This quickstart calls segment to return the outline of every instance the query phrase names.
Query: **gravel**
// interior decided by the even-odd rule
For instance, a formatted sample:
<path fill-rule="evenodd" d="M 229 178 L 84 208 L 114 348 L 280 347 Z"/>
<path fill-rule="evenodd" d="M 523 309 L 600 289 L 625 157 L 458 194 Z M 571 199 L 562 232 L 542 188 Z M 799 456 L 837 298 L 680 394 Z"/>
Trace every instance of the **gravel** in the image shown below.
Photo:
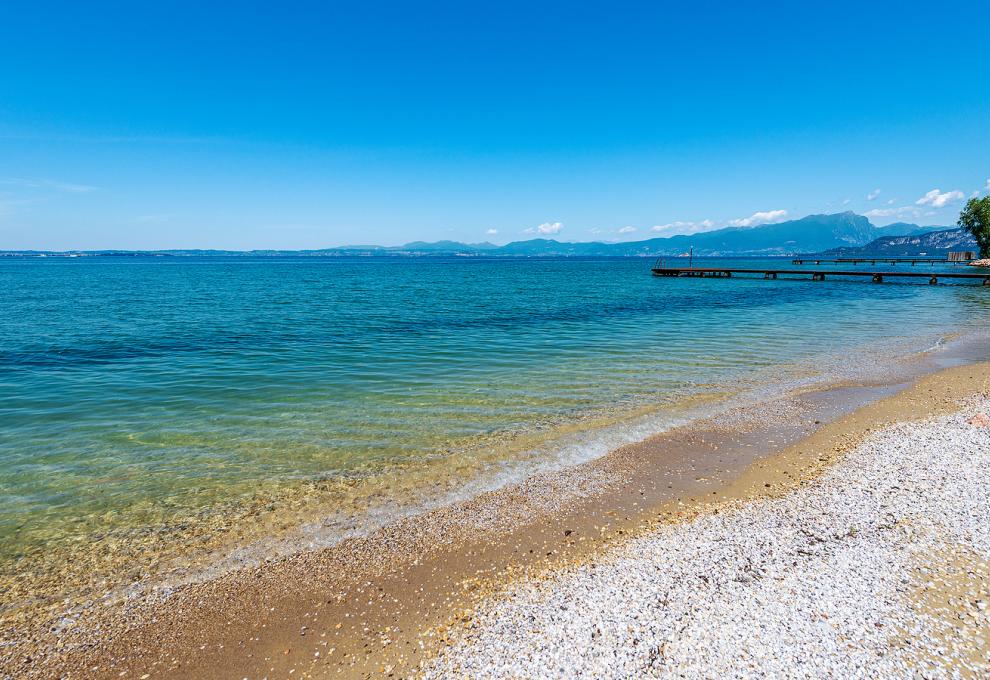
<path fill-rule="evenodd" d="M 872 435 L 819 478 L 779 498 L 733 504 L 685 523 L 661 526 L 597 561 L 517 583 L 508 593 L 479 607 L 469 625 L 423 670 L 425 677 L 766 677 L 987 677 L 990 673 L 990 621 L 987 608 L 990 554 L 990 431 L 977 416 L 990 412 L 990 398 L 969 401 L 959 414 L 894 425 Z"/>

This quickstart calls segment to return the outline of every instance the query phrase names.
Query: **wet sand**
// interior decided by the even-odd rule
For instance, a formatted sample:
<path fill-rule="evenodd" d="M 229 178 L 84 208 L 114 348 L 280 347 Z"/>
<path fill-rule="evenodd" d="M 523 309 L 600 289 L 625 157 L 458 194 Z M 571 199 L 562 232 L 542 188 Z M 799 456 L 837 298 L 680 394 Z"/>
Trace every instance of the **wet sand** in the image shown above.
<path fill-rule="evenodd" d="M 850 385 L 785 397 L 750 409 L 740 409 L 682 427 L 562 472 L 543 474 L 468 501 L 404 520 L 362 538 L 229 573 L 217 579 L 90 611 L 54 630 L 25 630 L 25 638 L 4 648 L 0 669 L 9 677 L 363 677 L 411 674 L 446 642 L 451 628 L 469 624 L 474 603 L 497 594 L 520 576 L 588 560 L 660 523 L 674 522 L 710 511 L 720 502 L 784 493 L 817 474 L 873 430 L 891 422 L 927 417 L 957 409 L 957 399 L 990 388 L 990 364 L 976 363 L 949 368 L 909 384 L 896 377 L 890 384 Z M 918 373 L 938 368 L 926 358 Z"/>

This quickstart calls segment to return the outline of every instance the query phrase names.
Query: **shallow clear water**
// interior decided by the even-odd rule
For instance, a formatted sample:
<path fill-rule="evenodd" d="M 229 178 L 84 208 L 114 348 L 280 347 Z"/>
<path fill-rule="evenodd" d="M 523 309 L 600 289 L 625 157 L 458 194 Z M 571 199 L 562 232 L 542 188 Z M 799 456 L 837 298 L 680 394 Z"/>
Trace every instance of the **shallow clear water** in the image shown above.
<path fill-rule="evenodd" d="M 96 539 L 123 526 L 134 529 L 193 517 L 313 480 L 402 479 L 405 470 L 443 474 L 448 458 L 467 470 L 474 455 L 498 456 L 497 441 L 545 431 L 610 409 L 669 404 L 729 385 L 774 379 L 776 366 L 834 362 L 890 337 L 912 339 L 918 349 L 952 331 L 985 326 L 990 317 L 990 290 L 972 285 L 871 284 L 864 281 L 784 281 L 653 278 L 646 260 L 570 260 L 230 258 L 134 258 L 10 259 L 0 260 L 0 561 L 63 541 Z"/>

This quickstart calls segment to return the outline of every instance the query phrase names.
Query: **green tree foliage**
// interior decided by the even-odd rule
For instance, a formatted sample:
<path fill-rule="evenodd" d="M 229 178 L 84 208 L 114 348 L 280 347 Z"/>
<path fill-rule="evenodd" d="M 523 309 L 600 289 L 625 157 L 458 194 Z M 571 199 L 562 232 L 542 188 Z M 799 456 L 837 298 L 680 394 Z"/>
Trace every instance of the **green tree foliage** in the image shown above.
<path fill-rule="evenodd" d="M 990 196 L 979 198 L 974 198 L 969 200 L 960 215 L 958 221 L 958 225 L 965 228 L 974 237 L 978 244 L 981 258 L 990 258 Z"/>

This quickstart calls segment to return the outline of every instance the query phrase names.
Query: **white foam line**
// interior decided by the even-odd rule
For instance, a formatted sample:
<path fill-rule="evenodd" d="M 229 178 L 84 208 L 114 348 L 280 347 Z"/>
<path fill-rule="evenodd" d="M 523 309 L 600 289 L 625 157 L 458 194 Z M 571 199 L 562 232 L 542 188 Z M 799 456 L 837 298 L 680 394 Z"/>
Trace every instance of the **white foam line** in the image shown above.
<path fill-rule="evenodd" d="M 212 579 L 237 569 L 257 567 L 267 560 L 286 557 L 299 552 L 327 548 L 351 538 L 363 537 L 385 526 L 521 482 L 534 475 L 571 468 L 604 456 L 623 446 L 640 442 L 680 426 L 736 409 L 754 407 L 798 390 L 824 386 L 841 380 L 879 378 L 890 379 L 892 356 L 934 351 L 921 349 L 923 338 L 900 339 L 885 346 L 887 360 L 881 361 L 871 353 L 846 353 L 842 357 L 818 358 L 790 368 L 808 375 L 765 382 L 741 391 L 728 399 L 676 413 L 662 411 L 630 419 L 592 430 L 567 435 L 542 447 L 524 452 L 510 460 L 489 465 L 485 471 L 453 490 L 430 495 L 429 489 L 418 499 L 390 499 L 362 511 L 358 521 L 351 515 L 330 515 L 301 526 L 286 536 L 264 539 L 241 546 L 210 562 L 168 577 L 164 585 L 154 584 L 158 594 L 168 594 L 175 586 Z M 127 597 L 134 597 L 147 591 L 150 584 L 135 583 L 122 590 Z M 938 351 L 947 346 L 936 344 Z"/>

